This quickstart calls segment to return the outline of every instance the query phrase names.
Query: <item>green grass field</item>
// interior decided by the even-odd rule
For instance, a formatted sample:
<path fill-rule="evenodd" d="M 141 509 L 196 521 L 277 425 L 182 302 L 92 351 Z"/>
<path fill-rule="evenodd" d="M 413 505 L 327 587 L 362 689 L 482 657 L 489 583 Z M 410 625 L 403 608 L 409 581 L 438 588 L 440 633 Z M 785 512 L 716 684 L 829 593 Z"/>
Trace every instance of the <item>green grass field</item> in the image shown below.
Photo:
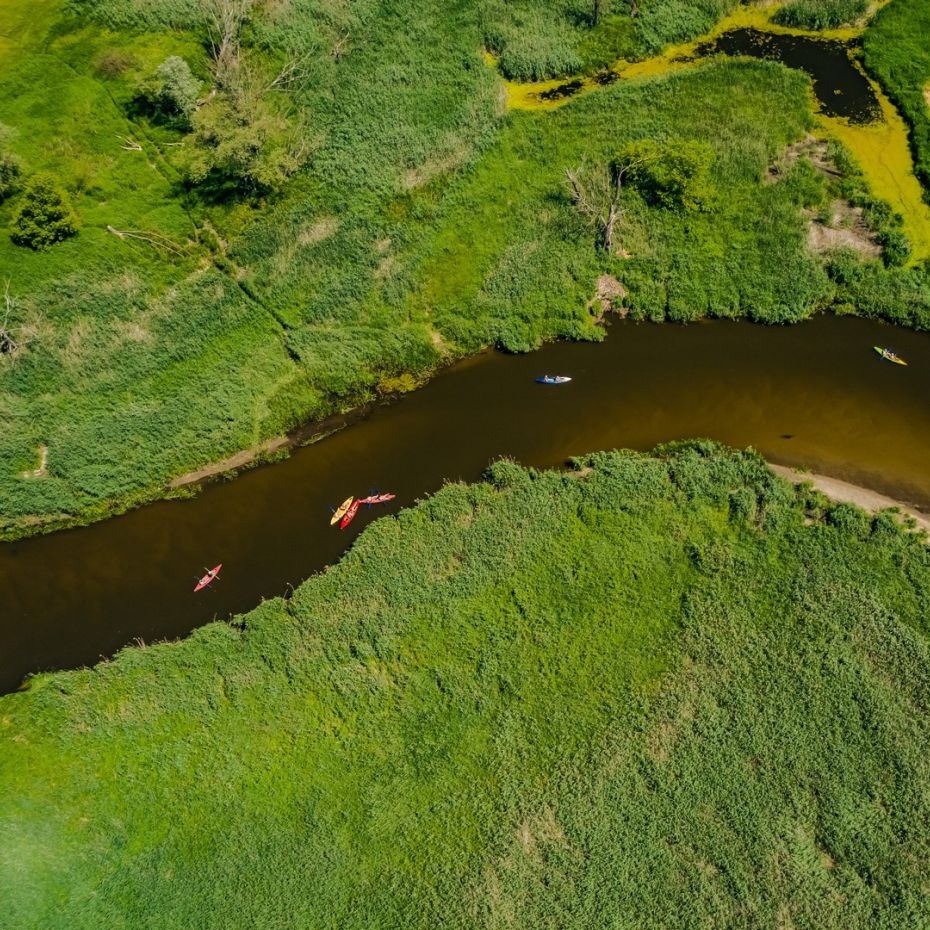
<path fill-rule="evenodd" d="M 891 515 L 873 517 L 784 484 L 756 456 L 694 443 L 653 454 L 600 453 L 578 464 L 593 470 L 581 477 L 497 463 L 486 484 L 450 486 L 412 510 L 375 522 L 338 566 L 306 582 L 289 601 L 273 600 L 230 623 L 205 626 L 182 643 L 129 649 L 96 669 L 40 676 L 26 692 L 0 697 L 0 910 L 5 928 L 425 927 L 813 928 L 919 927 L 930 921 L 925 865 L 930 848 L 930 768 L 928 764 L 930 557 L 924 540 L 904 533 Z"/>
<path fill-rule="evenodd" d="M 28 174 L 50 170 L 68 191 L 83 222 L 79 235 L 37 254 L 0 235 L 0 280 L 17 303 L 14 322 L 32 338 L 15 363 L 0 359 L 0 537 L 99 518 L 162 494 L 168 480 L 296 426 L 422 378 L 445 360 L 494 344 L 520 352 L 555 337 L 600 338 L 590 303 L 598 276 L 611 273 L 626 287 L 631 314 L 658 320 L 747 315 L 766 322 L 791 322 L 833 304 L 924 328 L 930 326 L 930 278 L 924 267 L 884 269 L 881 263 L 812 255 L 806 245 L 807 217 L 839 195 L 869 199 L 851 165 L 845 182 L 827 181 L 802 161 L 772 184 L 769 169 L 813 126 L 807 80 L 766 63 L 712 63 L 663 77 L 617 82 L 553 112 L 519 113 L 504 109 L 500 75 L 481 58 L 486 47 L 523 61 L 532 73 L 551 75 L 560 56 L 587 70 L 619 54 L 634 58 L 701 32 L 734 7 L 729 0 L 643 2 L 636 18 L 618 1 L 594 28 L 581 1 L 421 3 L 414 17 L 398 3 L 285 2 L 257 6 L 242 36 L 248 58 L 264 75 L 292 54 L 302 62 L 300 79 L 275 92 L 278 106 L 300 121 L 311 153 L 307 165 L 278 192 L 236 195 L 184 183 L 181 164 L 190 138 L 137 106 L 137 88 L 169 54 L 184 57 L 207 92 L 210 76 L 205 29 L 198 0 L 53 0 L 40 6 L 12 0 L 0 13 L 0 122 L 13 131 L 8 146 Z M 604 163 L 623 144 L 641 138 L 705 141 L 713 148 L 714 204 L 705 212 L 681 214 L 628 197 L 620 237 L 629 258 L 604 255 L 570 202 L 563 170 Z M 0 203 L 0 228 L 6 228 L 17 207 L 17 194 Z M 879 233 L 889 219 L 872 210 Z"/>

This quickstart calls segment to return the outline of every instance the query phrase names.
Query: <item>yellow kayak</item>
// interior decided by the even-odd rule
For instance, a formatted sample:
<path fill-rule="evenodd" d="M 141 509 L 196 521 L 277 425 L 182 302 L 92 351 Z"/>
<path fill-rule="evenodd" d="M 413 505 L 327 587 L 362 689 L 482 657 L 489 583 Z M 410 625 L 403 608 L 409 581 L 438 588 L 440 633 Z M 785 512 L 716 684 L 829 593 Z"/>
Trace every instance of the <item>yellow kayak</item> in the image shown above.
<path fill-rule="evenodd" d="M 907 366 L 908 363 L 902 359 L 889 349 L 881 347 L 875 346 L 874 349 L 882 358 L 895 364 L 903 366 Z"/>
<path fill-rule="evenodd" d="M 354 497 L 352 496 L 346 499 L 334 513 L 331 519 L 331 525 L 334 525 L 341 520 L 343 516 L 347 513 L 354 501 Z"/>

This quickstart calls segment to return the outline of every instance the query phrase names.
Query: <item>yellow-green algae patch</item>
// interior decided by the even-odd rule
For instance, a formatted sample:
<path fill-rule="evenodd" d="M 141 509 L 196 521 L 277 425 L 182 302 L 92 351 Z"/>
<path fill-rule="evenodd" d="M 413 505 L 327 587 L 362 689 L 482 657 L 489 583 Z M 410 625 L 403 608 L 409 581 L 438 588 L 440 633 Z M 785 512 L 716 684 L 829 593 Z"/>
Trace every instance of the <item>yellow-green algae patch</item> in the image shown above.
<path fill-rule="evenodd" d="M 733 13 L 719 21 L 712 30 L 692 40 L 667 47 L 661 54 L 640 61 L 632 62 L 620 59 L 600 75 L 601 79 L 585 75 L 578 75 L 534 82 L 521 82 L 504 80 L 508 107 L 512 109 L 544 110 L 557 108 L 581 93 L 603 86 L 605 74 L 627 79 L 664 75 L 694 64 L 694 56 L 699 47 L 712 42 L 725 33 L 741 29 L 755 29 L 775 34 L 799 36 L 824 40 L 851 41 L 861 36 L 869 19 L 890 0 L 877 0 L 861 23 L 849 27 L 820 31 L 814 31 L 782 26 L 772 22 L 772 17 L 783 4 L 778 3 L 751 7 L 740 6 Z M 577 89 L 565 96 L 545 96 L 566 84 L 576 85 Z M 497 67 L 496 56 L 486 51 L 485 60 L 490 66 Z"/>
<path fill-rule="evenodd" d="M 863 171 L 874 194 L 891 205 L 904 218 L 904 230 L 912 245 L 912 262 L 930 257 L 930 209 L 924 201 L 921 187 L 915 175 L 905 121 L 876 83 L 870 80 L 881 107 L 882 119 L 866 124 L 851 123 L 846 119 L 819 114 L 819 120 L 824 133 L 842 142 L 851 152 Z M 827 40 L 850 41 L 861 36 L 867 21 L 889 0 L 877 0 L 862 23 L 849 27 L 819 32 L 783 27 L 770 21 L 781 4 L 773 4 L 763 7 L 741 7 L 723 19 L 709 32 L 694 40 L 668 47 L 659 55 L 638 62 L 618 61 L 607 72 L 623 80 L 662 76 L 698 63 L 694 58 L 697 49 L 729 31 L 752 28 L 776 34 L 793 35 Z M 512 109 L 547 110 L 559 107 L 581 93 L 603 86 L 605 80 L 580 75 L 538 82 L 504 81 L 508 107 Z M 545 95 L 567 84 L 576 87 L 566 96 Z M 487 64 L 496 66 L 494 55 L 486 53 Z M 930 106 L 930 88 L 928 84 L 927 95 Z"/>
<path fill-rule="evenodd" d="M 864 173 L 873 194 L 886 202 L 904 218 L 904 230 L 912 246 L 911 262 L 930 257 L 930 209 L 924 200 L 921 185 L 915 176 L 906 123 L 891 102 L 873 82 L 873 86 L 882 110 L 882 119 L 864 124 L 851 123 L 845 119 L 820 114 L 820 122 L 827 134 L 839 140 L 852 154 Z"/>

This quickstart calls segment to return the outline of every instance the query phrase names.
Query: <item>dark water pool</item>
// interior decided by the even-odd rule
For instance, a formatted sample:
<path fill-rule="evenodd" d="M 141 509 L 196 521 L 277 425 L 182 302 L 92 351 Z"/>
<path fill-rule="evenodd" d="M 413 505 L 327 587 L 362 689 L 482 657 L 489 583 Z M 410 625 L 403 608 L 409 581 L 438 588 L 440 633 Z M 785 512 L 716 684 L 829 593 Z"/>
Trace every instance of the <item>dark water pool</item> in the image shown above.
<path fill-rule="evenodd" d="M 843 117 L 855 123 L 866 123 L 881 117 L 880 104 L 872 86 L 851 57 L 852 47 L 847 43 L 765 32 L 753 29 L 741 29 L 725 33 L 712 43 L 699 46 L 695 53 L 700 57 L 713 54 L 742 55 L 779 61 L 787 66 L 802 70 L 812 78 L 814 92 L 824 113 L 830 116 Z"/>

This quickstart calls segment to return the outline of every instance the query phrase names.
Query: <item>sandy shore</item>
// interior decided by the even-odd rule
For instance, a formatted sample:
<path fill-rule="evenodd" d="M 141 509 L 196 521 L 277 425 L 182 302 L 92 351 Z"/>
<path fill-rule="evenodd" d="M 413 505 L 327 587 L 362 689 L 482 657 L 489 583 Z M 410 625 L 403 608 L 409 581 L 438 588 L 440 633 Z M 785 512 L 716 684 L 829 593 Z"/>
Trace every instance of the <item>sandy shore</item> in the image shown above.
<path fill-rule="evenodd" d="M 930 532 L 930 516 L 919 511 L 901 502 L 871 490 L 828 476 L 804 472 L 791 468 L 770 463 L 769 466 L 774 473 L 796 484 L 808 482 L 827 497 L 834 501 L 854 504 L 872 513 L 891 508 L 898 508 L 904 514 L 914 518 L 918 527 Z"/>

